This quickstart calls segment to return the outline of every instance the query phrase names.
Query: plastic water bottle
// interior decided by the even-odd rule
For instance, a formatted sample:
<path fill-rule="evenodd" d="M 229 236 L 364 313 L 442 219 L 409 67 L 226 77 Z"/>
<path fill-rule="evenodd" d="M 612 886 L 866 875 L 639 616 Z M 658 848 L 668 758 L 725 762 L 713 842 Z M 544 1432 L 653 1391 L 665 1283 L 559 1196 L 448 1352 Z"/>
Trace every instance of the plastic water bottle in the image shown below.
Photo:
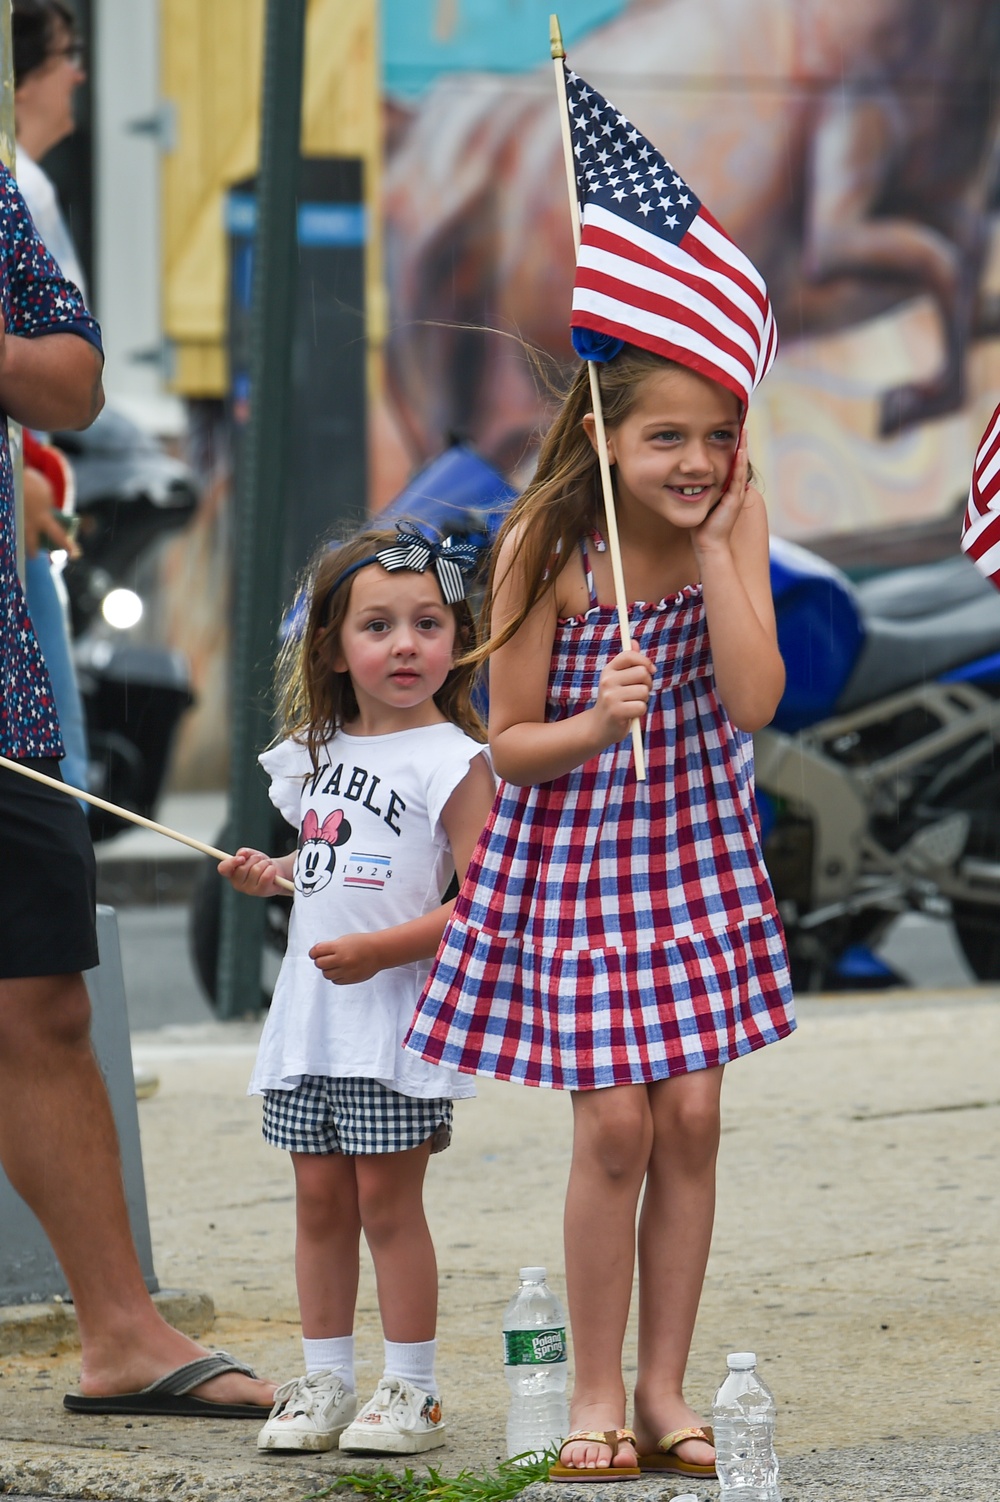
<path fill-rule="evenodd" d="M 536 1266 L 519 1269 L 520 1287 L 506 1307 L 503 1323 L 504 1349 L 504 1373 L 511 1392 L 506 1435 L 508 1457 L 526 1454 L 538 1456 L 564 1439 L 568 1429 L 567 1386 L 567 1347 L 564 1311 L 546 1282 L 546 1268 Z"/>
<path fill-rule="evenodd" d="M 756 1354 L 735 1352 L 727 1357 L 728 1375 L 716 1394 L 713 1409 L 716 1463 L 722 1498 L 727 1502 L 781 1502 L 778 1480 L 778 1463 L 774 1446 L 776 1408 L 773 1396 L 756 1372 Z"/>

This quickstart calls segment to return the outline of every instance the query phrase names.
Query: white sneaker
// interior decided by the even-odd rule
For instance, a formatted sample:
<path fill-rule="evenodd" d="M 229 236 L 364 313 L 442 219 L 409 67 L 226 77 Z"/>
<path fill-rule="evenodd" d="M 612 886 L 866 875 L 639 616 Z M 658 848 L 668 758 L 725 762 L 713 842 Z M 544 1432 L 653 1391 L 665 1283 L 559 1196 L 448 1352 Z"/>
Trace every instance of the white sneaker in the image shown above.
<path fill-rule="evenodd" d="M 336 1447 L 338 1438 L 357 1413 L 357 1396 L 347 1391 L 341 1379 L 327 1369 L 286 1382 L 278 1388 L 270 1416 L 258 1434 L 257 1447 L 262 1450 L 328 1451 Z"/>
<path fill-rule="evenodd" d="M 382 1377 L 373 1396 L 340 1436 L 340 1449 L 353 1452 L 368 1451 L 380 1453 L 411 1454 L 437 1448 L 445 1443 L 445 1428 L 439 1398 L 395 1377 Z"/>

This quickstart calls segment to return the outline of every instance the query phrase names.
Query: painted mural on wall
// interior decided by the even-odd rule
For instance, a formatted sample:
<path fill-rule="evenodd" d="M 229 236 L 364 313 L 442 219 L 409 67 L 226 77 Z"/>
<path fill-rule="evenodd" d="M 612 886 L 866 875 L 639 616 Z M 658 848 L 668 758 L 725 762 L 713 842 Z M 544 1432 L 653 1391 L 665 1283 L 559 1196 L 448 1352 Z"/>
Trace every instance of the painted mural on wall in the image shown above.
<path fill-rule="evenodd" d="M 572 65 L 620 107 L 672 162 L 767 278 L 782 340 L 777 363 L 755 399 L 750 438 L 777 531 L 798 537 L 918 521 L 950 512 L 966 489 L 974 445 L 1000 393 L 1000 243 L 996 234 L 1000 153 L 1000 8 L 991 0 L 683 0 L 567 0 L 561 18 Z M 547 60 L 548 0 L 384 0 L 384 68 L 390 132 L 385 184 L 386 250 L 390 319 L 384 428 L 411 462 L 428 458 L 459 431 L 509 474 L 528 472 L 547 398 L 523 346 L 530 344 L 558 366 L 572 359 L 568 338 L 572 245 L 551 66 Z"/>

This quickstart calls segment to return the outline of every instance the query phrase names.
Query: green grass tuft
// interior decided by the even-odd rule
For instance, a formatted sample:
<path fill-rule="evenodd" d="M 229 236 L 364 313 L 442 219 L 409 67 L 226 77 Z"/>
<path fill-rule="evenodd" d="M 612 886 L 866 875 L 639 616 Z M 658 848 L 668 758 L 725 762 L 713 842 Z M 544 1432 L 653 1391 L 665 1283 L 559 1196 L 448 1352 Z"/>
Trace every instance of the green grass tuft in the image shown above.
<path fill-rule="evenodd" d="M 317 1502 L 337 1496 L 358 1498 L 360 1502 L 512 1502 L 529 1484 L 547 1479 L 548 1469 L 555 1459 L 555 1453 L 517 1465 L 513 1460 L 503 1461 L 496 1471 L 477 1475 L 467 1470 L 454 1477 L 445 1477 L 431 1467 L 419 1475 L 408 1467 L 402 1474 L 385 1469 L 366 1474 L 341 1474 L 330 1487 L 304 1498 L 302 1502 Z"/>

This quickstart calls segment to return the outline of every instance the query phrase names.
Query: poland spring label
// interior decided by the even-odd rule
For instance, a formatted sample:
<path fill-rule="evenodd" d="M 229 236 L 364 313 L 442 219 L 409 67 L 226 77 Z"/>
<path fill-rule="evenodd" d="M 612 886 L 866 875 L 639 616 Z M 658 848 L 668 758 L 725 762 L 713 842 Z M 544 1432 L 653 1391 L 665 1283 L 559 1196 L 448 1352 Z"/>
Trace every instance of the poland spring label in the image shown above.
<path fill-rule="evenodd" d="M 504 1331 L 505 1355 L 505 1365 L 551 1364 L 566 1361 L 567 1357 L 566 1332 L 564 1327 L 551 1329 Z"/>

